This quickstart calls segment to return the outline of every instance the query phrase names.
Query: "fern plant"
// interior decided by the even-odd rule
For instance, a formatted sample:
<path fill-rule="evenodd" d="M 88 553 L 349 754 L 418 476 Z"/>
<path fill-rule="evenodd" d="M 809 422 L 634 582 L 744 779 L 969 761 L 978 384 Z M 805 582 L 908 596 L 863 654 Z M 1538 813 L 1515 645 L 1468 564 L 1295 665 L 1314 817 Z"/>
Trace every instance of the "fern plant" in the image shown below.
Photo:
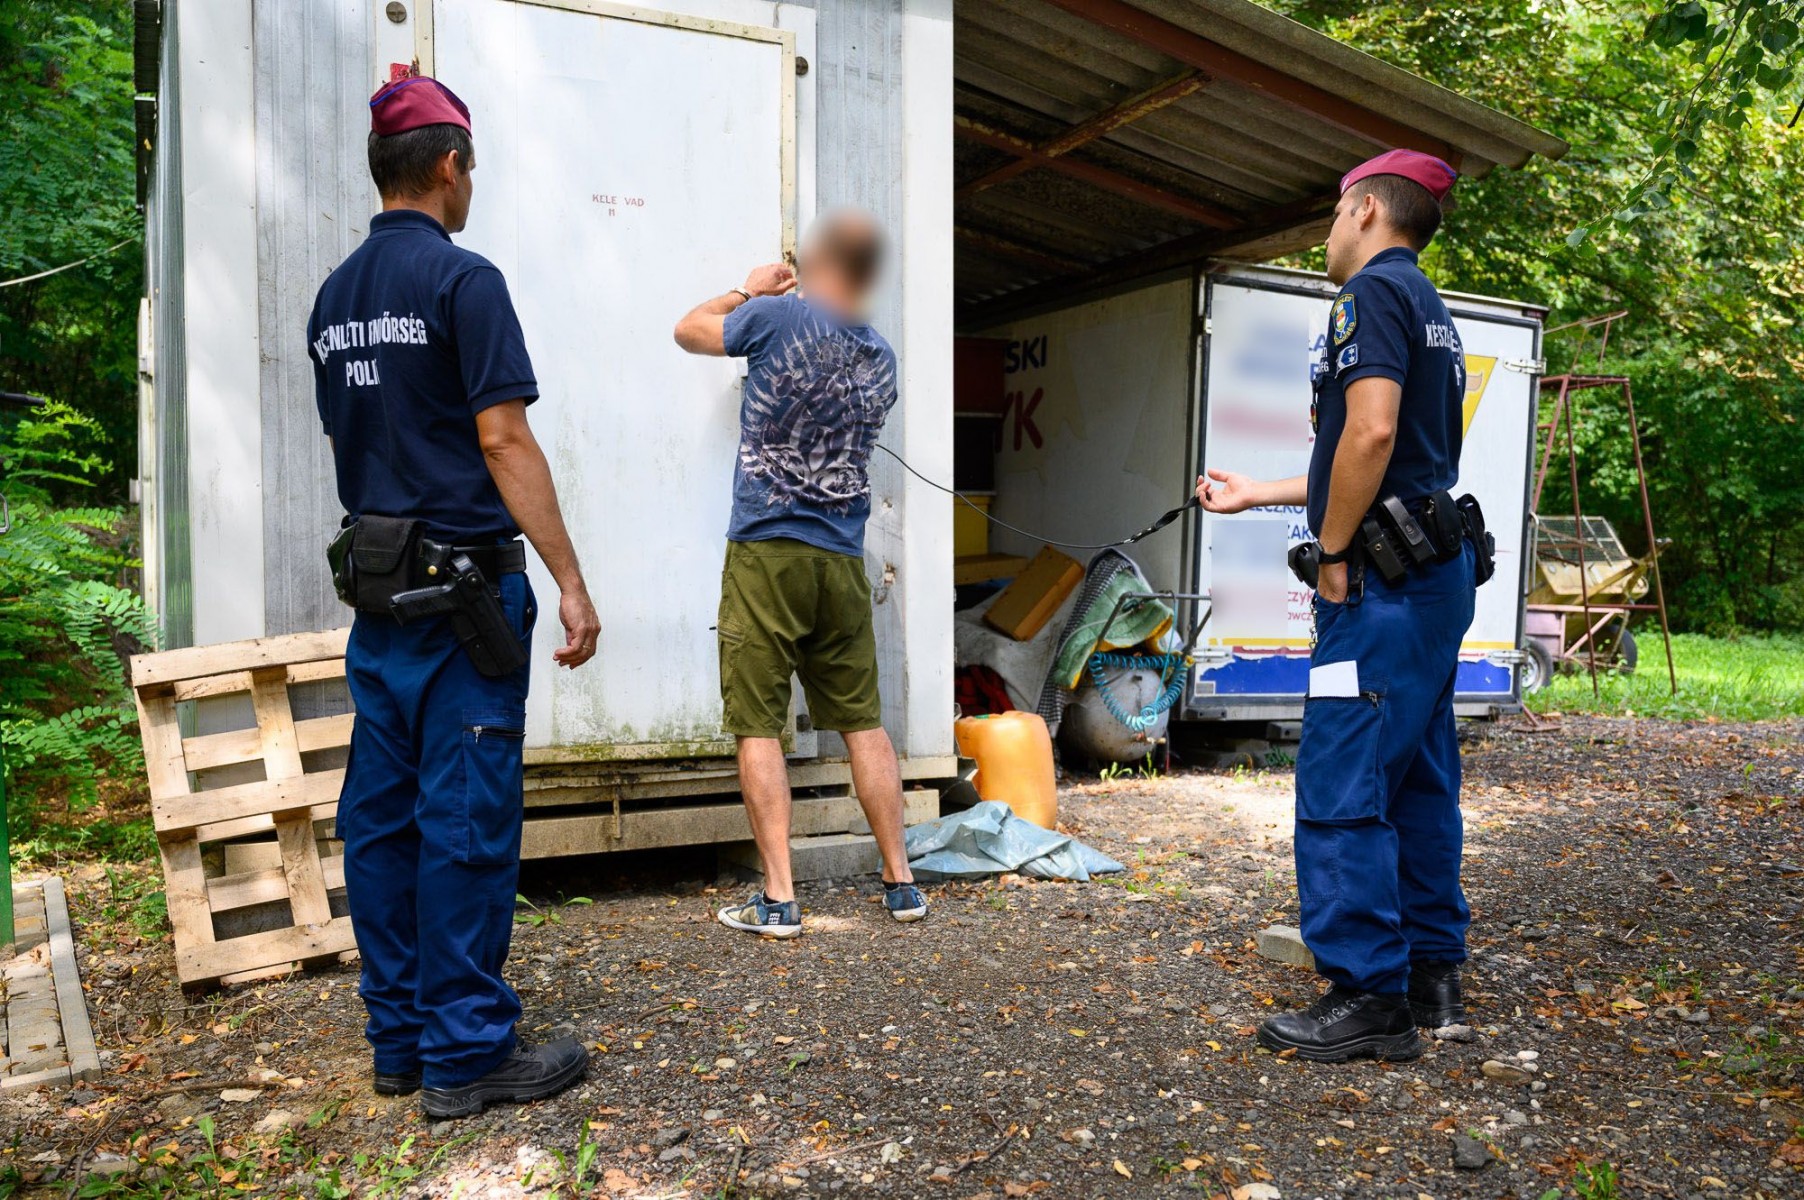
<path fill-rule="evenodd" d="M 98 424 L 65 404 L 53 403 L 0 429 L 0 489 L 11 504 L 13 526 L 0 540 L 0 746 L 4 746 L 8 795 L 21 802 L 42 789 L 59 789 L 75 807 L 94 800 L 103 771 L 136 776 L 143 767 L 126 675 L 125 656 L 155 642 L 154 620 L 129 582 L 139 565 L 131 554 L 126 514 L 118 508 L 58 505 L 55 495 L 80 494 L 94 486 L 104 465 L 95 448 L 102 437 Z"/>

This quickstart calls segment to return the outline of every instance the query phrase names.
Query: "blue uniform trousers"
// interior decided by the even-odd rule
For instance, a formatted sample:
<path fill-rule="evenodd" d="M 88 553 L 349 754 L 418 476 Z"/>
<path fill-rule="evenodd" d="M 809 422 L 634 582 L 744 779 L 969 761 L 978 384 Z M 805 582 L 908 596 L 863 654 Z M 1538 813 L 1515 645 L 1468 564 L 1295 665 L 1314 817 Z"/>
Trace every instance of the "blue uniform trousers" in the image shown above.
<path fill-rule="evenodd" d="M 1323 975 L 1336 983 L 1368 992 L 1404 993 L 1411 961 L 1464 961 L 1469 911 L 1460 886 L 1462 823 L 1459 808 L 1460 766 L 1453 702 L 1459 646 L 1475 612 L 1474 552 L 1469 542 L 1462 557 L 1414 571 L 1401 584 L 1391 587 L 1368 568 L 1365 585 L 1340 605 L 1316 598 L 1316 641 L 1311 667 L 1356 662 L 1359 696 L 1307 699 L 1296 769 L 1295 852 L 1303 937 Z"/>
<path fill-rule="evenodd" d="M 362 961 L 361 991 L 369 1016 L 366 1032 L 379 1073 L 423 1072 L 426 1087 L 454 1087 L 477 1079 L 504 1061 L 513 1050 L 520 1002 L 501 976 L 512 934 L 523 812 L 523 736 L 529 665 L 500 680 L 480 675 L 443 619 L 403 626 L 390 618 L 359 612 L 349 639 L 346 671 L 357 714 L 336 826 L 345 846 L 347 895 Z M 525 575 L 514 573 L 500 578 L 503 609 L 523 642 L 528 639 L 536 609 Z"/>

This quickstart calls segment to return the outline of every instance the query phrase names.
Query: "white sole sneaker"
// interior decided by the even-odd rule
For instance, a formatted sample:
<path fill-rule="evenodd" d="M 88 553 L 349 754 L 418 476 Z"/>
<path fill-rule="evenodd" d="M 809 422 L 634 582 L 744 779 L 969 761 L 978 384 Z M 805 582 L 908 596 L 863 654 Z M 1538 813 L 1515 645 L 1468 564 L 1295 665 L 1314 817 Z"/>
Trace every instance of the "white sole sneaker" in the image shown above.
<path fill-rule="evenodd" d="M 917 908 L 904 910 L 890 910 L 890 914 L 893 919 L 902 923 L 911 923 L 923 919 L 929 912 L 929 906 L 922 906 Z"/>
<path fill-rule="evenodd" d="M 784 926 L 760 925 L 741 921 L 731 915 L 744 905 L 734 905 L 722 909 L 717 912 L 718 921 L 728 928 L 778 939 L 792 939 L 802 934 L 802 925 Z"/>

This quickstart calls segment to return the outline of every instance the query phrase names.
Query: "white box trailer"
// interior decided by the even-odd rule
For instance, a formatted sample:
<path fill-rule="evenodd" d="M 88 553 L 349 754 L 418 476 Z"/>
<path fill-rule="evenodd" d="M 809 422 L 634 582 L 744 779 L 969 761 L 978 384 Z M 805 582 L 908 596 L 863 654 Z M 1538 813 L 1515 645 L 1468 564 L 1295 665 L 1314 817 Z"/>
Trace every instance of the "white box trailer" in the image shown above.
<path fill-rule="evenodd" d="M 1305 473 L 1314 436 L 1308 421 L 1312 366 L 1322 353 L 1335 287 L 1319 274 L 1226 264 L 1145 284 L 992 330 L 1012 343 L 994 512 L 1005 520 L 1073 542 L 1098 542 L 1124 535 L 1183 499 L 1205 465 L 1273 479 Z M 1301 716 L 1312 631 L 1310 594 L 1287 570 L 1286 551 L 1309 536 L 1302 508 L 1266 508 L 1226 517 L 1193 511 L 1183 524 L 1128 549 L 1156 589 L 1208 593 L 1213 607 L 1187 693 L 1183 715 L 1203 720 L 1280 720 Z M 1462 645 L 1455 709 L 1463 715 L 1489 715 L 1518 709 L 1528 532 L 1527 506 L 1538 389 L 1542 309 L 1514 301 L 1447 293 L 1467 356 L 1466 433 L 1457 487 L 1478 495 L 1497 543 L 1498 574 L 1479 591 L 1475 619 Z M 1030 540 L 999 530 L 995 539 L 1004 551 L 1032 553 Z"/>
<path fill-rule="evenodd" d="M 607 821 L 527 834 L 528 853 L 719 839 L 719 821 L 635 838 L 619 805 L 735 790 L 732 739 L 721 730 L 714 625 L 736 443 L 741 364 L 684 355 L 670 333 L 686 309 L 794 249 L 797 233 L 820 208 L 853 203 L 875 211 L 898 247 L 874 320 L 899 350 L 902 399 L 883 440 L 934 479 L 950 476 L 952 334 L 950 2 L 687 0 L 634 6 L 583 0 L 164 0 L 157 40 L 154 146 L 147 188 L 147 306 L 142 466 L 148 592 L 171 648 L 342 626 L 351 616 L 332 595 L 322 550 L 341 515 L 306 351 L 304 325 L 319 283 L 363 238 L 378 204 L 365 162 L 369 96 L 398 62 L 441 77 L 472 107 L 477 166 L 470 226 L 455 240 L 495 261 L 509 281 L 543 393 L 531 410 L 603 623 L 598 657 L 576 673 L 551 670 L 556 591 L 535 555 L 529 570 L 541 603 L 528 722 L 529 804 L 611 806 Z M 911 780 L 952 777 L 950 501 L 877 456 L 866 558 L 874 593 L 885 719 Z M 799 701 L 790 736 L 797 784 L 845 789 L 843 744 L 810 728 Z M 200 713 L 197 728 L 238 718 Z"/>

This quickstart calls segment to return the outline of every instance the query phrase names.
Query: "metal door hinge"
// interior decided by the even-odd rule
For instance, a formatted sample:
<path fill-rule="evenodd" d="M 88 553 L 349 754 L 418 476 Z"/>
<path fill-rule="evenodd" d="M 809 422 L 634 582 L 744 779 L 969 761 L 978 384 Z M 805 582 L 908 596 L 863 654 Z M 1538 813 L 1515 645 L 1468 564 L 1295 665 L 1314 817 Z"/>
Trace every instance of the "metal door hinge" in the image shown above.
<path fill-rule="evenodd" d="M 1544 359 L 1513 359 L 1503 361 L 1500 365 L 1506 369 L 1537 376 L 1544 375 L 1546 371 L 1546 363 Z"/>

